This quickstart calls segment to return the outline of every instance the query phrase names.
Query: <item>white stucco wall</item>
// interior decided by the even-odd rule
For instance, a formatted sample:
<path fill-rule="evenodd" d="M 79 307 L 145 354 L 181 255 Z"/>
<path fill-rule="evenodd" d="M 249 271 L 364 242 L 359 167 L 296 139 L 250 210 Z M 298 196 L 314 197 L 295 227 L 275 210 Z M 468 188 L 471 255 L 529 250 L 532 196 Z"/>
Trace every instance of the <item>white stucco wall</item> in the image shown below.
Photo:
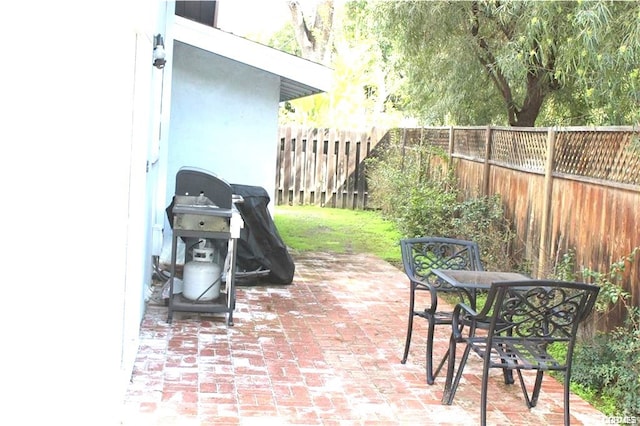
<path fill-rule="evenodd" d="M 116 425 L 135 354 L 149 269 L 149 210 L 146 197 L 153 183 L 147 178 L 146 163 L 154 113 L 153 84 L 156 74 L 151 64 L 152 39 L 164 1 L 148 0 L 128 3 L 126 7 L 116 2 L 14 2 L 3 7 L 5 22 L 0 28 L 4 40 L 10 40 L 4 50 L 0 97 L 3 149 L 0 172 L 3 200 L 2 216 L 4 242 L 9 246 L 3 258 L 2 284 L 4 305 L 0 315 L 3 326 L 3 408 L 0 412 L 0 424 Z"/>
<path fill-rule="evenodd" d="M 275 191 L 275 173 L 278 126 L 278 107 L 280 80 L 279 76 L 176 41 L 173 47 L 171 90 L 171 112 L 168 142 L 166 205 L 170 203 L 175 191 L 175 175 L 182 166 L 198 167 L 212 172 L 231 183 L 264 187 L 270 195 Z M 167 262 L 170 255 L 170 228 L 165 216 L 164 221 L 164 242 L 161 262 Z"/>

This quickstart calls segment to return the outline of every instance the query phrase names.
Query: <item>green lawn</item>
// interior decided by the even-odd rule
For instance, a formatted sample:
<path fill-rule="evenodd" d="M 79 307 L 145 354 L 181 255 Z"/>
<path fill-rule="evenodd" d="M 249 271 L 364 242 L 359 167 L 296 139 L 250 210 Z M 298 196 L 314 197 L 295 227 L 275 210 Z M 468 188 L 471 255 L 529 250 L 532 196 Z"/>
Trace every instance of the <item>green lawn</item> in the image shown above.
<path fill-rule="evenodd" d="M 324 208 L 312 206 L 276 206 L 274 210 L 274 222 L 284 242 L 294 251 L 319 251 L 339 253 L 368 253 L 373 254 L 393 264 L 400 265 L 401 259 L 399 242 L 401 235 L 393 222 L 383 219 L 379 213 L 372 211 L 350 210 L 346 209 Z"/>

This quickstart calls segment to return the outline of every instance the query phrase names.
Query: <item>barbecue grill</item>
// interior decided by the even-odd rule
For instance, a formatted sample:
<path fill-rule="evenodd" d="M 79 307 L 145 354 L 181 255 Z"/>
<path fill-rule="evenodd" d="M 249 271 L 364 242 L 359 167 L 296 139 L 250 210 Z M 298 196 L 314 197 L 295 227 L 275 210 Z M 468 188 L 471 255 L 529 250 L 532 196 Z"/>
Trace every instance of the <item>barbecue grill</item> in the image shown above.
<path fill-rule="evenodd" d="M 171 204 L 167 209 L 168 219 L 173 231 L 169 285 L 168 322 L 171 323 L 174 311 L 213 313 L 222 312 L 227 314 L 227 325 L 233 325 L 233 311 L 235 307 L 235 275 L 237 248 L 237 241 L 244 223 L 240 214 L 234 204 L 242 201 L 241 197 L 234 196 L 228 183 L 213 173 L 202 169 L 190 167 L 182 167 L 176 175 L 176 191 Z M 185 242 L 185 273 L 182 292 L 174 291 L 174 282 L 176 275 L 177 241 L 179 237 Z M 186 276 L 188 266 L 198 266 L 196 275 Z M 190 265 L 189 260 L 200 263 Z M 202 262 L 211 262 L 210 267 Z M 206 258 L 201 257 L 202 253 L 206 253 Z M 221 283 L 225 287 L 219 290 Z"/>

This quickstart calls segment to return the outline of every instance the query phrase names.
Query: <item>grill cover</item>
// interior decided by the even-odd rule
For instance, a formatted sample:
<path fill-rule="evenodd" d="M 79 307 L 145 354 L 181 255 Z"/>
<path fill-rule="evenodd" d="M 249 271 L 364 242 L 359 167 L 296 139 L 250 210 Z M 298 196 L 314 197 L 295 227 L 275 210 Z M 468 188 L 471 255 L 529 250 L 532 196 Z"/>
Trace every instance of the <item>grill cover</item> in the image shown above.
<path fill-rule="evenodd" d="M 235 184 L 231 184 L 232 193 L 243 197 L 244 202 L 236 204 L 245 224 L 238 239 L 237 260 L 238 270 L 245 271 L 254 271 L 260 268 L 270 270 L 269 274 L 261 279 L 273 284 L 290 284 L 293 280 L 295 269 L 295 264 L 279 234 L 267 208 L 270 198 L 265 189 L 261 187 Z M 241 281 L 237 285 L 248 284 Z"/>

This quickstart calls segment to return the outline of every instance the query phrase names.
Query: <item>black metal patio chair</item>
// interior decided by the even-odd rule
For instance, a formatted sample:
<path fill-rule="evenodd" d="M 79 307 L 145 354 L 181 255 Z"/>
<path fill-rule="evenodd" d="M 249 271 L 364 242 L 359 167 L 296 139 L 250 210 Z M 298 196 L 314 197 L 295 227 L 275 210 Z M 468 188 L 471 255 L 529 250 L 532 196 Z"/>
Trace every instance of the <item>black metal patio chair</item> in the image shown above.
<path fill-rule="evenodd" d="M 491 286 L 484 306 L 479 313 L 462 302 L 454 308 L 449 354 L 449 361 L 442 403 L 450 405 L 453 400 L 471 349 L 483 360 L 481 391 L 481 424 L 486 426 L 488 377 L 490 368 L 516 371 L 527 407 L 531 408 L 536 406 L 540 392 L 544 371 L 557 371 L 563 373 L 564 387 L 564 424 L 569 425 L 569 389 L 573 351 L 577 335 L 579 323 L 586 319 L 592 311 L 599 290 L 598 286 L 582 283 L 544 280 L 494 282 Z M 536 374 L 533 388 L 530 394 L 525 385 L 522 370 L 535 370 Z M 553 344 L 565 346 L 566 355 L 556 360 L 547 349 Z M 455 361 L 457 344 L 464 344 L 464 349 L 459 366 L 454 376 Z M 479 326 L 488 324 L 489 328 L 482 327 L 482 333 L 477 333 Z M 556 349 L 553 353 L 563 353 Z"/>
<path fill-rule="evenodd" d="M 409 317 L 404 352 L 401 362 L 406 363 L 408 357 L 413 328 L 413 320 L 415 315 L 428 321 L 428 327 L 426 347 L 426 376 L 428 384 L 433 384 L 449 353 L 445 353 L 434 373 L 433 362 L 433 343 L 436 325 L 451 325 L 452 311 L 438 310 L 438 293 L 457 294 L 460 300 L 464 300 L 465 294 L 463 290 L 451 286 L 434 275 L 431 271 L 437 269 L 479 270 L 483 269 L 480 259 L 478 246 L 475 242 L 448 238 L 434 237 L 420 237 L 401 240 L 401 248 L 404 271 L 409 278 L 410 284 Z M 428 298 L 427 307 L 423 309 L 416 309 L 416 294 L 419 292 L 423 294 L 428 291 Z"/>

